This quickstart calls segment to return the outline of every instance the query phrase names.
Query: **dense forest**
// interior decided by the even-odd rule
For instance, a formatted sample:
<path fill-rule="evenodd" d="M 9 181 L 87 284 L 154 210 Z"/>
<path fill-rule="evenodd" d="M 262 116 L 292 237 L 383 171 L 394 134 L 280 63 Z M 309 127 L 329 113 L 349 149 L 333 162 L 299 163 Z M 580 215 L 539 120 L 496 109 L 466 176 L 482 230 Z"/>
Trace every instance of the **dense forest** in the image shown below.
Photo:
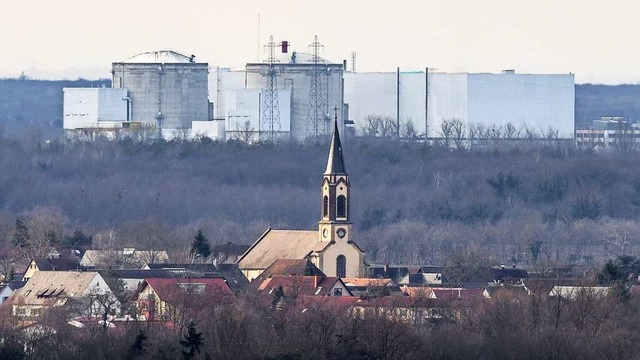
<path fill-rule="evenodd" d="M 370 262 L 442 264 L 455 255 L 481 256 L 495 262 L 525 264 L 568 263 L 594 265 L 616 254 L 638 254 L 640 226 L 640 161 L 635 153 L 583 151 L 566 142 L 496 142 L 475 150 L 454 150 L 429 144 L 372 139 L 350 139 L 345 142 L 346 162 L 352 186 L 352 213 L 356 241 L 366 252 Z M 33 241 L 57 244 L 77 229 L 93 236 L 93 247 L 186 248 L 199 228 L 214 243 L 250 244 L 267 228 L 315 229 L 320 215 L 320 184 L 329 144 L 270 144 L 218 143 L 206 138 L 195 141 L 161 141 L 143 144 L 127 139 L 114 142 L 33 142 L 5 139 L 0 144 L 0 246 L 10 246 L 16 235 L 16 220 Z"/>

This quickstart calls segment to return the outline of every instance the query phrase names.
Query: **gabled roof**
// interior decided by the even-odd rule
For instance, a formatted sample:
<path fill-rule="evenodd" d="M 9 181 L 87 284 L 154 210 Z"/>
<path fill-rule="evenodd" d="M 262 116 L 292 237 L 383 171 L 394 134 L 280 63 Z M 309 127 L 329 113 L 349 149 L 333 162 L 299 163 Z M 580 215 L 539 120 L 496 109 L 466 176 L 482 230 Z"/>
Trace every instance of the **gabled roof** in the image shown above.
<path fill-rule="evenodd" d="M 115 261 L 126 263 L 122 265 L 130 265 L 154 262 L 154 263 L 163 262 L 168 262 L 169 258 L 167 252 L 162 250 L 139 250 L 126 248 L 122 250 L 87 250 L 80 261 L 81 266 L 94 266 L 98 265 L 102 262 Z"/>
<path fill-rule="evenodd" d="M 264 281 L 264 280 L 273 276 L 320 276 L 325 277 L 326 275 L 312 263 L 306 259 L 278 259 L 266 269 L 256 278 L 252 282 L 252 287 L 255 288 L 259 287 Z"/>
<path fill-rule="evenodd" d="M 269 277 L 276 275 L 290 276 L 294 275 L 301 276 L 325 276 L 325 274 L 307 259 L 277 259 L 262 273 Z"/>
<path fill-rule="evenodd" d="M 529 278 L 529 275 L 527 271 L 523 269 L 515 268 L 503 267 L 505 268 L 492 268 L 493 277 L 495 281 L 502 281 L 506 279 L 522 279 Z"/>
<path fill-rule="evenodd" d="M 612 287 L 606 286 L 556 286 L 549 292 L 549 296 L 557 296 L 570 299 L 574 299 L 582 294 L 585 294 L 591 296 L 603 296 L 607 295 L 610 291 Z"/>
<path fill-rule="evenodd" d="M 391 279 L 373 278 L 342 278 L 342 280 L 346 285 L 348 287 L 377 287 L 396 286 Z"/>
<path fill-rule="evenodd" d="M 181 271 L 185 271 L 187 270 L 207 273 L 208 272 L 216 272 L 218 271 L 217 267 L 213 264 L 191 263 L 153 263 L 151 264 L 147 264 L 142 268 L 147 268 L 153 270 Z"/>
<path fill-rule="evenodd" d="M 239 290 L 250 283 L 239 268 L 237 264 L 218 264 L 217 266 L 212 264 L 178 264 L 148 264 L 144 267 L 150 269 L 166 271 L 173 275 L 174 278 L 187 277 L 192 277 L 196 278 L 201 277 L 223 277 L 231 289 L 235 291 Z"/>
<path fill-rule="evenodd" d="M 179 278 L 189 276 L 184 274 L 178 274 L 167 270 L 161 269 L 148 270 L 130 269 L 110 269 L 106 270 L 95 270 L 103 276 L 103 278 L 114 276 L 120 279 L 137 279 L 142 280 L 146 278 Z M 219 274 L 214 275 L 210 277 L 223 277 Z"/>
<path fill-rule="evenodd" d="M 405 285 L 401 287 L 401 291 L 405 294 L 412 298 L 429 298 L 432 292 L 433 288 L 429 287 L 413 286 L 407 286 Z"/>
<path fill-rule="evenodd" d="M 76 258 L 64 258 L 41 258 L 32 260 L 37 264 L 39 271 L 62 271 L 77 270 L 81 269 L 80 261 Z"/>
<path fill-rule="evenodd" d="M 13 294 L 8 301 L 13 304 L 28 305 L 48 305 L 55 302 L 61 298 L 85 296 L 89 290 L 89 286 L 96 277 L 100 275 L 96 272 L 53 271 L 40 271 L 35 273 L 27 283 Z"/>
<path fill-rule="evenodd" d="M 552 289 L 556 286 L 585 286 L 594 285 L 592 281 L 589 281 L 585 279 L 567 278 L 531 278 L 523 280 L 524 287 L 529 291 L 535 294 L 542 295 L 548 295 Z"/>
<path fill-rule="evenodd" d="M 421 266 L 419 270 L 418 271 L 419 273 L 428 274 L 440 274 L 443 272 L 444 268 L 443 266 Z"/>
<path fill-rule="evenodd" d="M 225 302 L 233 299 L 234 295 L 230 288 L 222 278 L 194 278 L 188 279 L 154 278 L 149 278 L 144 280 L 133 295 L 133 298 L 137 298 L 138 294 L 148 286 L 150 286 L 159 298 L 163 301 L 169 302 L 177 300 L 186 295 L 193 296 L 200 296 L 205 297 L 208 301 L 219 302 Z"/>
<path fill-rule="evenodd" d="M 269 228 L 247 251 L 238 261 L 237 263 L 241 269 L 265 269 L 274 263 L 277 259 L 304 259 L 313 252 L 320 252 L 329 245 L 329 242 L 318 242 L 318 231 L 300 230 L 274 230 Z"/>
<path fill-rule="evenodd" d="M 301 295 L 318 296 L 324 296 L 331 295 L 330 290 L 339 282 L 346 288 L 346 287 L 340 278 L 336 277 L 308 276 L 273 276 L 266 279 L 258 286 L 258 291 L 271 293 L 282 286 L 285 295 L 290 295 L 295 294 L 295 296 Z M 348 294 L 343 294 L 343 296 L 352 296 L 351 292 L 347 289 Z"/>
<path fill-rule="evenodd" d="M 0 290 L 1 288 L 5 288 L 7 287 L 14 291 L 23 287 L 26 283 L 26 281 L 20 281 L 14 280 L 13 281 L 3 282 L 0 286 Z"/>
<path fill-rule="evenodd" d="M 478 299 L 483 298 L 482 289 L 475 289 L 449 288 L 445 289 L 441 288 L 432 288 L 432 298 L 439 299 Z"/>
<path fill-rule="evenodd" d="M 518 295 L 516 294 L 528 295 L 528 292 L 524 285 L 505 285 L 502 284 L 498 285 L 487 286 L 484 291 L 489 298 L 494 298 L 502 294 L 507 294 Z"/>
<path fill-rule="evenodd" d="M 346 168 L 344 162 L 342 145 L 340 140 L 338 128 L 337 119 L 334 122 L 334 130 L 330 146 L 330 150 L 328 158 L 327 165 L 325 170 L 324 175 L 335 174 L 346 174 Z"/>
<path fill-rule="evenodd" d="M 250 247 L 251 245 L 226 244 L 225 244 L 223 245 L 216 245 L 211 248 L 211 256 L 216 257 L 223 255 L 226 256 L 240 256 L 246 252 Z"/>

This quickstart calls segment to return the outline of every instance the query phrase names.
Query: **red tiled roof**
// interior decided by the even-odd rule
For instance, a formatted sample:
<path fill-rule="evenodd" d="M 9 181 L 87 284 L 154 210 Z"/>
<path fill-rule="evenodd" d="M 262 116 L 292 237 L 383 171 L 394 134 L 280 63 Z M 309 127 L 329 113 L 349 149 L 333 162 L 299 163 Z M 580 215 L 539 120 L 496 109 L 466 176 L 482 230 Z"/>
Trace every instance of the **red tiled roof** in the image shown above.
<path fill-rule="evenodd" d="M 329 290 L 335 285 L 339 278 L 335 277 L 307 276 L 272 276 L 262 282 L 258 288 L 258 291 L 265 292 L 270 292 L 282 286 L 285 294 L 307 295 L 324 296 L 328 295 Z"/>
<path fill-rule="evenodd" d="M 181 295 L 188 294 L 194 296 L 203 296 L 214 300 L 222 302 L 230 300 L 235 296 L 230 288 L 222 278 L 192 278 L 188 279 L 166 278 L 148 278 L 142 283 L 141 289 L 145 283 L 149 285 L 161 300 L 170 302 L 174 298 Z"/>

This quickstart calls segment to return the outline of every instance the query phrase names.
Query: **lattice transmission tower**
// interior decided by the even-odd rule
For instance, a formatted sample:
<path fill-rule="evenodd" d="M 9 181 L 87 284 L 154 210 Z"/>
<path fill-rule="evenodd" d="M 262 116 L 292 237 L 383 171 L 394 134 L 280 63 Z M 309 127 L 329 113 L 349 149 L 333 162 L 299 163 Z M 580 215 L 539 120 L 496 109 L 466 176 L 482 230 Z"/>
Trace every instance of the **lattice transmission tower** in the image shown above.
<path fill-rule="evenodd" d="M 264 47 L 268 49 L 268 57 L 266 61 L 269 65 L 265 72 L 266 80 L 265 87 L 263 88 L 264 106 L 261 116 L 260 129 L 260 140 L 265 140 L 273 142 L 277 139 L 277 135 L 281 130 L 280 117 L 277 82 L 278 72 L 274 64 L 279 61 L 275 56 L 276 50 L 280 45 L 274 42 L 273 36 L 270 36 L 269 41 Z"/>
<path fill-rule="evenodd" d="M 319 53 L 324 47 L 319 41 L 316 34 L 313 41 L 309 46 L 312 53 L 312 66 L 309 73 L 310 79 L 309 110 L 305 136 L 314 138 L 328 133 L 328 128 L 329 122 L 328 115 L 323 110 L 325 106 L 323 92 L 323 78 L 325 73 Z"/>

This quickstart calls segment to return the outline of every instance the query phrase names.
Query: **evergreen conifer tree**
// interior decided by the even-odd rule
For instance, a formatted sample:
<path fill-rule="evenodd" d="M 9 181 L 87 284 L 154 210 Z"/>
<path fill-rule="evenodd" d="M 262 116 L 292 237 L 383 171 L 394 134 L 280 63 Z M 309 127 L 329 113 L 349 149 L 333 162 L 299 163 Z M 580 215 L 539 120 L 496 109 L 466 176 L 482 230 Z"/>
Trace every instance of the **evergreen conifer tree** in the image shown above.
<path fill-rule="evenodd" d="M 191 245 L 191 255 L 195 258 L 196 256 L 200 256 L 205 259 L 211 255 L 211 251 L 208 239 L 203 235 L 202 230 L 198 230 L 197 234 L 194 237 L 194 239 Z"/>
<path fill-rule="evenodd" d="M 128 354 L 127 359 L 131 360 L 139 358 L 144 356 L 147 352 L 146 348 L 148 347 L 147 341 L 148 337 L 141 328 L 136 336 L 136 337 L 134 342 L 129 350 Z"/>
<path fill-rule="evenodd" d="M 200 353 L 200 350 L 203 344 L 203 337 L 202 333 L 197 332 L 194 322 L 190 321 L 187 327 L 187 332 L 184 336 L 184 339 L 179 341 L 183 348 L 182 353 L 184 359 L 193 359 L 197 356 L 195 355 Z"/>

